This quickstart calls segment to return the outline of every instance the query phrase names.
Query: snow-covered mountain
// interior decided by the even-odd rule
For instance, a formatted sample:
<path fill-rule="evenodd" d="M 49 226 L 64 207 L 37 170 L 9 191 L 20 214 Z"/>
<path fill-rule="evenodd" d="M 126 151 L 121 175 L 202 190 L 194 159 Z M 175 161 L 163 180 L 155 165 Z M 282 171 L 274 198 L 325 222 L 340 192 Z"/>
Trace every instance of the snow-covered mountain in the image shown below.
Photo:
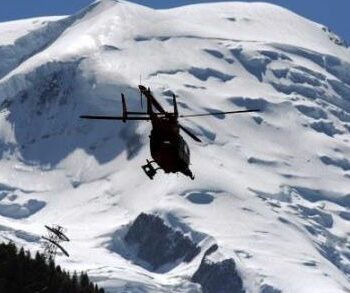
<path fill-rule="evenodd" d="M 201 292 L 201 285 L 191 282 L 200 279 L 200 264 L 231 260 L 224 269 L 236 268 L 246 292 L 350 292 L 350 144 L 350 51 L 342 40 L 328 29 L 277 6 L 263 3 L 230 2 L 187 6 L 168 10 L 155 10 L 124 1 L 101 0 L 70 17 L 50 17 L 0 23 L 0 146 L 0 226 L 2 238 L 12 240 L 32 250 L 40 250 L 40 235 L 44 234 L 44 224 L 61 224 L 72 241 L 64 245 L 71 255 L 70 259 L 60 256 L 56 259 L 65 269 L 86 271 L 102 286 L 114 292 Z M 221 117 L 202 117 L 181 121 L 205 141 L 201 145 L 186 137 L 192 152 L 192 169 L 196 177 L 194 181 L 180 175 L 159 174 L 151 182 L 140 168 L 150 156 L 148 142 L 150 123 L 120 123 L 80 120 L 80 114 L 102 114 L 119 115 L 121 111 L 120 93 L 126 94 L 129 109 L 140 110 L 137 88 L 141 74 L 143 84 L 150 86 L 165 107 L 171 107 L 171 93 L 177 93 L 181 113 L 260 108 L 260 113 Z M 141 244 L 133 244 L 141 230 L 151 240 L 153 225 L 162 225 L 160 220 L 177 235 L 181 235 L 193 252 L 191 256 L 150 266 L 152 256 L 138 253 Z M 142 213 L 159 216 L 142 224 L 134 220 Z"/>

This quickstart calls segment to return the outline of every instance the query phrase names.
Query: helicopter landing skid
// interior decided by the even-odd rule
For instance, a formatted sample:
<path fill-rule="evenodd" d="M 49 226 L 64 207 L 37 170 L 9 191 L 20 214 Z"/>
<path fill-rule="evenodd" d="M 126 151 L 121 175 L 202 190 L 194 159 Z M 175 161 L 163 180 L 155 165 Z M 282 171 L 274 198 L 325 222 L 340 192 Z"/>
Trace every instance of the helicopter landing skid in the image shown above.
<path fill-rule="evenodd" d="M 153 179 L 156 174 L 158 169 L 157 169 L 152 166 L 152 163 L 155 161 L 151 161 L 147 160 L 147 164 L 142 166 L 142 168 L 148 177 L 152 180 L 153 180 Z"/>

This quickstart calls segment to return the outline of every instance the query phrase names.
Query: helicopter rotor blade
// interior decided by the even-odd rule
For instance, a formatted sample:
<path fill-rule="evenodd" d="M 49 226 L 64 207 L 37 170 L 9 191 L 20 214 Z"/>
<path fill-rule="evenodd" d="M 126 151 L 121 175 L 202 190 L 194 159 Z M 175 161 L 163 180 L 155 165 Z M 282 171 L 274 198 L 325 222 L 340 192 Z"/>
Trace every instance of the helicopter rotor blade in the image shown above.
<path fill-rule="evenodd" d="M 194 140 L 198 142 L 202 142 L 200 139 L 189 130 L 183 126 L 181 125 L 178 126 L 189 136 Z"/>
<path fill-rule="evenodd" d="M 143 94 L 141 90 L 140 92 L 140 99 L 141 109 L 143 109 Z"/>
<path fill-rule="evenodd" d="M 256 112 L 260 112 L 260 109 L 251 109 L 249 110 L 242 110 L 236 111 L 218 112 L 209 113 L 195 114 L 183 115 L 179 115 L 179 118 L 188 118 L 193 117 L 210 116 L 222 115 L 229 114 L 236 114 L 243 113 Z"/>
<path fill-rule="evenodd" d="M 142 92 L 140 89 L 140 95 L 141 109 L 143 109 L 142 93 Z M 141 73 L 140 75 L 140 78 L 139 85 L 141 85 L 142 77 Z"/>
<path fill-rule="evenodd" d="M 155 98 L 151 92 L 150 96 L 151 94 L 151 101 L 154 107 L 161 113 L 166 113 L 165 109 L 162 106 Z"/>
<path fill-rule="evenodd" d="M 146 121 L 150 120 L 150 117 L 147 116 L 143 117 L 130 117 L 128 116 L 127 118 L 120 116 L 103 116 L 85 115 L 81 115 L 80 118 L 84 119 L 101 120 L 122 120 L 120 121 L 129 120 L 146 120 Z"/>
<path fill-rule="evenodd" d="M 178 109 L 177 105 L 176 96 L 177 95 L 173 94 L 173 102 L 174 112 L 174 116 L 177 118 L 179 116 Z"/>

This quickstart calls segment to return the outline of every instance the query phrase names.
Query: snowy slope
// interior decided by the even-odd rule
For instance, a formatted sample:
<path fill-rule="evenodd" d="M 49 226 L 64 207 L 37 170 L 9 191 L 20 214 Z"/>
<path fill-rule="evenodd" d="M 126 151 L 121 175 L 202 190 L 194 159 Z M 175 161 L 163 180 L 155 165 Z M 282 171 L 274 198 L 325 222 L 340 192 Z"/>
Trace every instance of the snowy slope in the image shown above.
<path fill-rule="evenodd" d="M 248 292 L 350 292 L 350 266 L 349 226 L 350 216 L 350 50 L 328 29 L 279 7 L 263 3 L 243 3 L 239 2 L 195 5 L 166 10 L 155 10 L 124 1 L 98 1 L 73 16 L 34 19 L 0 24 L 0 97 L 1 101 L 0 124 L 0 225 L 2 238 L 10 239 L 33 250 L 39 250 L 45 223 L 65 226 L 72 241 L 64 245 L 71 255 L 69 259 L 59 256 L 56 261 L 69 270 L 86 270 L 100 285 L 117 292 L 200 292 L 200 286 L 189 281 L 201 262 L 204 251 L 213 243 L 217 243 L 222 257 L 235 260 Z M 192 150 L 192 169 L 196 177 L 194 182 L 183 176 L 159 174 L 151 182 L 139 168 L 149 156 L 148 135 L 150 128 L 148 123 L 120 123 L 84 121 L 77 118 L 82 114 L 121 114 L 120 92 L 125 93 L 129 109 L 139 110 L 139 95 L 136 90 L 140 74 L 144 84 L 149 85 L 164 106 L 171 107 L 171 92 L 178 94 L 181 113 L 253 108 L 261 108 L 261 113 L 222 117 L 206 117 L 184 120 L 183 124 L 192 129 L 205 143 L 198 144 L 185 137 Z M 158 214 L 170 226 L 191 236 L 203 250 L 192 262 L 173 263 L 170 270 L 151 272 L 123 254 L 124 247 L 119 238 L 125 228 L 142 212 Z"/>

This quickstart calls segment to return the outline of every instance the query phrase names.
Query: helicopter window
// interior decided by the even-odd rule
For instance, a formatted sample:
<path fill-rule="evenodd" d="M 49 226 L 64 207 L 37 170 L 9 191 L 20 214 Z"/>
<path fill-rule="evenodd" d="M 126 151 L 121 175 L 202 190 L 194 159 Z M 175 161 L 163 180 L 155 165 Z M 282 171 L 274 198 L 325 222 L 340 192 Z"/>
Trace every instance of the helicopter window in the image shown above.
<path fill-rule="evenodd" d="M 170 140 L 164 139 L 165 140 L 161 140 L 160 144 L 164 146 L 168 146 L 172 145 L 172 142 Z"/>
<path fill-rule="evenodd" d="M 187 144 L 185 142 L 184 144 L 184 153 L 188 155 L 190 151 L 189 152 L 189 148 Z"/>

